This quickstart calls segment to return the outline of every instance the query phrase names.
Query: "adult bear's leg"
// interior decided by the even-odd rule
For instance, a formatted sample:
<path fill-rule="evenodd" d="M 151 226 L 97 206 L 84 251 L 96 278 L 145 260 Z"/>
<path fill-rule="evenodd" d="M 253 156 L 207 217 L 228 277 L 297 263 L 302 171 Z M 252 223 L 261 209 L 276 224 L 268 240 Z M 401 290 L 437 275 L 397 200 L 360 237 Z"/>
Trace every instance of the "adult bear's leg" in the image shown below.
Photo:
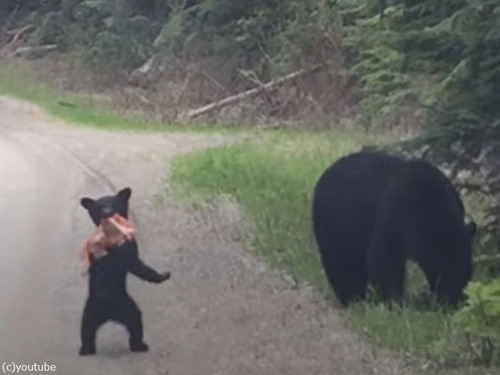
<path fill-rule="evenodd" d="M 79 353 L 81 355 L 92 355 L 96 353 L 96 335 L 99 328 L 107 319 L 98 301 L 91 297 L 89 297 L 86 302 L 83 313 L 81 325 L 81 345 Z"/>
<path fill-rule="evenodd" d="M 123 306 L 117 316 L 117 320 L 126 326 L 129 333 L 129 343 L 131 351 L 136 352 L 143 352 L 148 351 L 149 347 L 143 340 L 143 334 L 142 313 L 137 305 L 133 299 L 128 295 L 123 302 Z"/>
<path fill-rule="evenodd" d="M 341 206 L 334 210 L 317 210 L 313 213 L 315 236 L 320 251 L 323 268 L 330 284 L 341 304 L 346 306 L 365 297 L 367 286 L 367 277 L 365 263 L 365 254 L 367 243 L 366 238 L 360 231 L 363 218 L 350 217 Z"/>
<path fill-rule="evenodd" d="M 431 252 L 428 250 L 436 249 L 436 247 L 429 244 L 425 247 L 421 248 L 416 257 L 416 260 L 424 274 L 428 283 L 431 293 L 437 297 L 438 302 L 446 304 L 450 302 L 459 301 L 462 297 L 460 292 L 455 294 L 456 295 L 451 294 L 451 298 L 447 295 L 440 292 L 444 289 L 442 284 L 443 276 L 442 270 L 446 269 L 449 261 L 444 258 L 438 251 Z"/>
<path fill-rule="evenodd" d="M 342 241 L 336 241 L 333 237 L 329 247 L 324 243 L 319 247 L 324 246 L 325 253 L 321 258 L 324 270 L 330 284 L 335 292 L 338 299 L 342 305 L 346 306 L 354 302 L 364 299 L 367 288 L 367 278 L 363 255 L 357 255 L 363 252 L 353 247 Z M 342 248 L 341 252 L 331 253 L 334 246 Z M 334 237 L 333 233 L 331 236 Z"/>
<path fill-rule="evenodd" d="M 411 221 L 406 209 L 406 198 L 394 189 L 386 192 L 382 201 L 374 224 L 370 247 L 366 259 L 368 272 L 370 281 L 373 285 L 384 301 L 402 302 L 404 295 L 404 287 L 406 272 L 407 250 L 405 246 L 408 240 L 405 236 L 412 232 L 408 226 Z"/>

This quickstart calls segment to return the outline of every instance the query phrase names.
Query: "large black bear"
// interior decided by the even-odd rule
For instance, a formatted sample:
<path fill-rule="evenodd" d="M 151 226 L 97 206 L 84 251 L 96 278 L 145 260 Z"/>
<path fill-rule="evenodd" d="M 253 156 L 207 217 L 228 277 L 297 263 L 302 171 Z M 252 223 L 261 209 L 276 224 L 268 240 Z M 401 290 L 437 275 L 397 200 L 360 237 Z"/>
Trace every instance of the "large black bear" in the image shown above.
<path fill-rule="evenodd" d="M 465 223 L 463 202 L 450 181 L 438 168 L 423 160 L 412 160 L 390 155 L 380 151 L 360 151 L 339 159 L 323 173 L 315 186 L 312 209 L 313 227 L 323 266 L 329 282 L 341 304 L 346 306 L 365 297 L 368 284 L 372 284 L 383 300 L 401 302 L 403 298 L 406 262 L 411 259 L 416 261 L 424 273 L 431 291 L 436 294 L 441 303 L 458 303 L 463 296 L 463 289 L 472 277 L 472 242 L 476 229 L 475 222 Z"/>
<path fill-rule="evenodd" d="M 136 303 L 128 294 L 126 288 L 126 277 L 129 272 L 146 281 L 160 283 L 170 278 L 170 271 L 160 274 L 143 263 L 139 258 L 137 242 L 133 238 L 107 249 L 107 256 L 100 257 L 90 256 L 89 281 L 89 294 L 85 304 L 81 325 L 81 342 L 80 355 L 91 355 L 96 353 L 96 333 L 100 326 L 108 321 L 114 321 L 125 325 L 129 333 L 129 342 L 130 350 L 134 352 L 144 352 L 148 350 L 148 346 L 143 340 L 142 314 Z M 132 192 L 131 188 L 124 188 L 114 196 L 106 196 L 96 200 L 86 197 L 81 199 L 80 203 L 88 212 L 93 222 L 98 226 L 102 219 L 109 218 L 116 214 L 128 219 L 128 203 Z"/>

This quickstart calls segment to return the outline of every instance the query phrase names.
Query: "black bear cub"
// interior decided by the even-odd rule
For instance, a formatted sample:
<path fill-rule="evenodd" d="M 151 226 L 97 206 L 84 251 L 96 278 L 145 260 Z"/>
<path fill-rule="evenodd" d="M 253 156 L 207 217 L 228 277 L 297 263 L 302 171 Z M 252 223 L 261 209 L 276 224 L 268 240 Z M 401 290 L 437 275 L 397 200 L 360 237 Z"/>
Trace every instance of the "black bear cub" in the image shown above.
<path fill-rule="evenodd" d="M 114 321 L 124 325 L 128 329 L 130 350 L 134 352 L 144 352 L 148 350 L 148 346 L 143 340 L 142 314 L 136 303 L 128 294 L 126 288 L 126 277 L 129 272 L 146 281 L 156 283 L 162 283 L 170 278 L 170 272 L 160 274 L 142 262 L 139 257 L 137 242 L 132 237 L 106 248 L 105 256 L 90 255 L 89 276 L 89 293 L 85 305 L 81 325 L 81 342 L 80 355 L 91 355 L 96 353 L 96 335 L 100 326 L 108 321 Z M 131 188 L 124 188 L 114 196 L 105 196 L 99 199 L 83 198 L 79 202 L 88 212 L 95 225 L 99 226 L 106 219 L 117 215 L 127 220 L 129 200 L 132 192 Z"/>
<path fill-rule="evenodd" d="M 465 223 L 464 207 L 459 195 L 450 181 L 438 168 L 423 160 L 412 160 L 390 155 L 379 151 L 360 151 L 339 159 L 324 172 L 315 186 L 312 208 L 313 230 L 327 278 L 339 301 L 345 306 L 366 297 L 368 283 L 372 285 L 384 301 L 402 302 L 404 295 L 404 289 L 406 262 L 411 259 L 417 262 L 425 275 L 431 291 L 437 296 L 440 303 L 455 304 L 463 298 L 463 289 L 472 278 L 472 243 L 476 228 L 475 222 Z"/>

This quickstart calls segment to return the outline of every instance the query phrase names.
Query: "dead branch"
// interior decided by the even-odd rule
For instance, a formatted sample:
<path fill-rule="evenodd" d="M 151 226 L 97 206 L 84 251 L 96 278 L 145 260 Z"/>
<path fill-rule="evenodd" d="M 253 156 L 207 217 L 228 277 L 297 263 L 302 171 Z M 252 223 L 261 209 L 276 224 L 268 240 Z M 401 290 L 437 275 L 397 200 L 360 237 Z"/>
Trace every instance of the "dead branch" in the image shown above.
<path fill-rule="evenodd" d="M 228 93 L 228 89 L 217 80 L 211 75 L 201 68 L 197 66 L 194 67 L 196 68 L 185 67 L 185 66 L 178 58 L 174 56 L 173 58 L 181 69 L 183 69 L 188 75 L 191 74 L 198 74 L 203 76 L 206 78 L 215 85 L 222 91 L 226 93 Z"/>
<path fill-rule="evenodd" d="M 242 69 L 238 70 L 238 71 L 242 76 L 258 86 L 264 88 L 265 84 L 260 80 L 258 79 L 257 74 L 253 71 L 240 70 Z"/>
<path fill-rule="evenodd" d="M 319 102 L 316 100 L 314 98 L 311 94 L 308 94 L 306 98 L 306 100 L 312 104 L 317 112 L 321 113 L 323 110 Z"/>
<path fill-rule="evenodd" d="M 258 78 L 257 74 L 253 71 L 238 70 L 239 73 L 245 78 L 256 85 L 257 86 L 262 89 L 262 94 L 264 94 L 265 95 L 267 100 L 271 103 L 273 102 L 269 90 L 267 90 L 264 83 Z"/>
<path fill-rule="evenodd" d="M 174 102 L 176 106 L 178 105 L 182 96 L 185 92 L 188 86 L 191 81 L 192 77 L 192 75 L 188 73 L 183 83 L 183 85 L 177 94 L 174 98 Z"/>
<path fill-rule="evenodd" d="M 28 30 L 33 27 L 35 27 L 32 25 L 28 25 L 23 27 L 8 31 L 4 32 L 11 37 L 6 43 L 2 49 L 5 51 L 12 48 L 17 41 L 21 36 L 23 34 Z"/>
<path fill-rule="evenodd" d="M 36 27 L 32 24 L 30 24 L 23 27 L 8 31 L 6 31 L 6 34 L 12 36 L 13 36 L 9 44 L 15 43 L 20 37 L 23 34 L 30 29 Z"/>
<path fill-rule="evenodd" d="M 129 88 L 125 88 L 124 91 L 128 94 L 137 98 L 143 105 L 150 106 L 151 104 L 151 102 L 144 96 L 134 90 Z"/>
<path fill-rule="evenodd" d="M 15 44 L 20 37 L 20 36 L 35 25 L 30 25 L 25 26 L 21 28 L 14 29 L 14 30 L 5 31 L 6 34 L 11 37 L 10 40 L 7 41 L 5 45 L 0 48 L 0 58 L 2 58 L 9 55 L 9 54 L 13 49 L 15 46 Z"/>
<path fill-rule="evenodd" d="M 5 24 L 2 28 L 3 33 L 4 32 L 8 32 L 7 31 L 15 17 L 20 7 L 20 5 L 17 5 L 13 11 L 9 16 Z"/>
<path fill-rule="evenodd" d="M 191 119 L 224 107 L 233 104 L 258 96 L 266 91 L 275 90 L 280 86 L 288 82 L 304 76 L 311 74 L 324 67 L 324 64 L 319 64 L 307 69 L 302 69 L 277 79 L 273 80 L 262 86 L 248 90 L 233 96 L 227 97 L 221 100 L 196 109 L 192 109 L 181 113 L 178 117 L 179 120 L 184 120 Z"/>
<path fill-rule="evenodd" d="M 272 59 L 267 52 L 266 52 L 261 44 L 262 43 L 257 43 L 257 46 L 265 58 L 271 65 L 275 65 Z"/>
<path fill-rule="evenodd" d="M 15 56 L 27 55 L 31 55 L 36 54 L 45 53 L 56 50 L 59 47 L 56 45 L 50 44 L 52 45 L 31 46 L 20 47 L 16 49 L 13 53 Z"/>

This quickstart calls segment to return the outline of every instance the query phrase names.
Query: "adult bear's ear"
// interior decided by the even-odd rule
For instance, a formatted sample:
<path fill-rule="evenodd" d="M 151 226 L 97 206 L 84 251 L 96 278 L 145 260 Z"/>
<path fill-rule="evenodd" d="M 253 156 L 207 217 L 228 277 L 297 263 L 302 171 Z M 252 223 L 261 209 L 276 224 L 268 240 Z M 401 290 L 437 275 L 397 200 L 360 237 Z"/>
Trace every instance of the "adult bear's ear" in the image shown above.
<path fill-rule="evenodd" d="M 93 206 L 95 202 L 95 200 L 87 197 L 85 197 L 80 200 L 80 202 L 81 206 L 88 210 L 90 210 Z"/>
<path fill-rule="evenodd" d="M 121 202 L 128 202 L 128 201 L 130 198 L 132 193 L 132 189 L 130 187 L 126 187 L 118 192 L 117 195 Z"/>

